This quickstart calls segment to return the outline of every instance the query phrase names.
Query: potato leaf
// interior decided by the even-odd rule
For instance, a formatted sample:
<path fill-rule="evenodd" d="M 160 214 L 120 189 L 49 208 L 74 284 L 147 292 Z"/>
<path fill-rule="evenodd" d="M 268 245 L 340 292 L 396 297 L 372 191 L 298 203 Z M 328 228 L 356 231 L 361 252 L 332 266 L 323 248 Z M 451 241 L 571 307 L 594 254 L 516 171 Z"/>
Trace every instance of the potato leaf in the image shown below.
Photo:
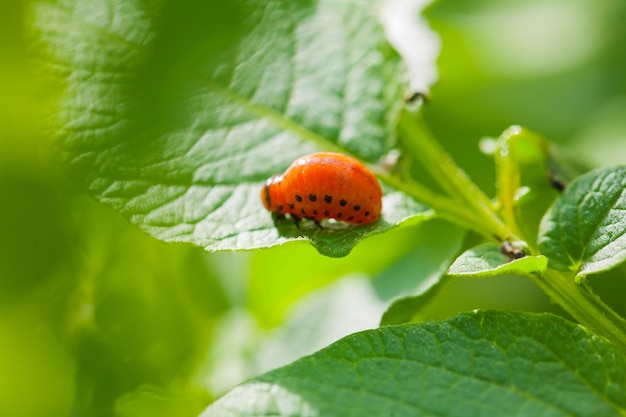
<path fill-rule="evenodd" d="M 590 172 L 574 180 L 546 214 L 542 220 L 539 236 L 540 252 L 549 258 L 549 266 L 554 269 L 575 272 L 578 280 L 587 275 L 599 273 L 615 267 L 626 260 L 626 166 L 616 166 Z"/>
<path fill-rule="evenodd" d="M 390 148 L 406 76 L 398 55 L 388 42 L 377 16 L 378 2 L 314 0 L 279 0 L 181 3 L 164 0 L 137 1 L 115 0 L 60 0 L 56 2 L 41 1 L 34 4 L 35 34 L 45 58 L 45 69 L 61 84 L 61 96 L 56 118 L 56 142 L 73 174 L 96 199 L 113 207 L 137 225 L 161 240 L 190 242 L 212 251 L 261 248 L 298 240 L 309 240 L 326 255 L 343 256 L 363 237 L 389 229 L 407 218 L 424 213 L 427 209 L 389 188 L 385 196 L 383 219 L 377 226 L 340 232 L 295 227 L 292 221 L 275 224 L 260 202 L 260 189 L 265 179 L 284 170 L 297 157 L 316 150 L 332 150 L 350 153 L 372 163 Z"/>

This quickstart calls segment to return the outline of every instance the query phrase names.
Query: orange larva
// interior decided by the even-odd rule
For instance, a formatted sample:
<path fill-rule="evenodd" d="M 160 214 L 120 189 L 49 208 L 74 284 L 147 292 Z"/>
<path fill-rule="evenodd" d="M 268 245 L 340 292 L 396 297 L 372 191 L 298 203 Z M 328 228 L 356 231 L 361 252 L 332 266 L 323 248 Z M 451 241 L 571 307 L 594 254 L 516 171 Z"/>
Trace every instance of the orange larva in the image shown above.
<path fill-rule="evenodd" d="M 278 215 L 289 214 L 298 223 L 302 217 L 315 221 L 319 225 L 320 219 L 334 219 L 350 223 L 364 225 L 376 222 L 380 217 L 382 205 L 382 191 L 379 183 L 372 172 L 358 160 L 339 153 L 326 153 L 322 152 L 300 157 L 281 175 L 275 175 L 267 180 L 261 192 L 261 198 L 266 209 Z"/>

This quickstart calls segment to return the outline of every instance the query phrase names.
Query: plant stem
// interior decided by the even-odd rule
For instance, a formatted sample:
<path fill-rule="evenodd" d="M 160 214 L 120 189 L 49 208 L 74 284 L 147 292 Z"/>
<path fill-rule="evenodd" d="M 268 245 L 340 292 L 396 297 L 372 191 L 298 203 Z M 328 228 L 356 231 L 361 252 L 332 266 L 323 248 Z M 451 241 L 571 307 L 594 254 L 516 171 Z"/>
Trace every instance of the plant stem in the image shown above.
<path fill-rule="evenodd" d="M 517 224 L 518 215 L 517 210 L 517 205 L 515 201 L 515 195 L 520 186 L 520 176 L 516 146 L 517 133 L 522 129 L 516 126 L 508 129 L 501 136 L 498 141 L 498 147 L 494 155 L 496 173 L 497 195 L 498 203 L 504 222 L 511 231 L 523 239 L 521 231 Z"/>
<path fill-rule="evenodd" d="M 386 183 L 410 196 L 416 200 L 425 204 L 432 208 L 437 214 L 440 217 L 465 228 L 473 230 L 489 239 L 493 239 L 494 234 L 480 226 L 484 223 L 482 219 L 457 201 L 453 200 L 448 197 L 435 193 L 429 189 L 418 183 L 398 178 L 393 176 L 379 168 L 371 167 L 378 177 Z"/>
<path fill-rule="evenodd" d="M 532 280 L 552 299 L 577 321 L 586 327 L 593 333 L 607 338 L 619 349 L 626 354 L 626 321 L 603 302 L 584 285 L 575 283 L 573 273 L 562 273 L 554 270 L 548 269 L 542 277 L 537 277 Z"/>
<path fill-rule="evenodd" d="M 415 115 L 406 110 L 401 113 L 399 124 L 399 132 L 410 151 L 440 184 L 451 198 L 445 206 L 433 207 L 441 216 L 446 216 L 460 205 L 464 206 L 465 212 L 470 213 L 465 217 L 479 220 L 470 229 L 499 240 L 511 239 L 516 240 L 517 236 L 507 227 L 495 212 L 495 208 L 491 201 L 476 185 L 454 161 L 451 157 L 437 142 L 421 120 Z"/>

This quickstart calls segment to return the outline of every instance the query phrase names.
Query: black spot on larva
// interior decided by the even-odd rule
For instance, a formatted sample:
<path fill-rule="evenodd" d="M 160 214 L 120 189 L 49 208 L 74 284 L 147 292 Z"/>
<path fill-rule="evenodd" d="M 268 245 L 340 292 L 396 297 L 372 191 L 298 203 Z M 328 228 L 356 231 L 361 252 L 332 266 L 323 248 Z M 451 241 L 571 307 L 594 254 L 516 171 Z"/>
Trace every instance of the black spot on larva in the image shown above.
<path fill-rule="evenodd" d="M 327 203 L 331 203 L 332 201 L 332 196 L 328 195 L 325 195 L 324 197 L 324 201 Z"/>
<path fill-rule="evenodd" d="M 369 216 L 370 214 L 369 210 L 368 212 L 367 210 L 364 214 L 365 216 Z"/>
<path fill-rule="evenodd" d="M 295 205 L 292 203 L 293 204 L 289 204 L 288 206 L 291 210 L 295 209 Z"/>
<path fill-rule="evenodd" d="M 354 207 L 354 211 L 359 211 L 361 207 L 359 205 L 355 205 Z"/>
<path fill-rule="evenodd" d="M 362 221 L 364 220 L 359 220 L 358 222 L 359 224 L 364 222 Z"/>
<path fill-rule="evenodd" d="M 350 216 L 347 220 L 351 221 L 352 220 L 354 219 L 354 216 Z"/>
<path fill-rule="evenodd" d="M 302 208 L 301 210 L 301 214 L 305 215 L 306 213 L 305 209 Z"/>
<path fill-rule="evenodd" d="M 278 211 L 282 211 L 284 207 L 283 205 L 279 205 L 277 208 Z"/>
<path fill-rule="evenodd" d="M 318 212 L 315 208 L 312 212 L 313 215 L 317 215 L 318 213 Z"/>
<path fill-rule="evenodd" d="M 296 194 L 295 197 L 296 201 L 298 202 L 302 202 L 303 199 L 302 198 L 300 195 Z"/>
<path fill-rule="evenodd" d="M 308 197 L 311 202 L 315 202 L 317 198 L 315 194 L 309 194 L 309 196 Z"/>
<path fill-rule="evenodd" d="M 343 199 L 340 200 L 340 205 L 343 206 L 345 206 L 347 203 L 347 201 Z"/>
<path fill-rule="evenodd" d="M 338 213 L 336 217 L 339 218 L 340 218 L 342 217 L 342 213 L 340 213 L 342 212 Z"/>
<path fill-rule="evenodd" d="M 329 216 L 330 214 L 330 213 L 328 210 L 324 212 L 325 217 L 326 216 Z"/>

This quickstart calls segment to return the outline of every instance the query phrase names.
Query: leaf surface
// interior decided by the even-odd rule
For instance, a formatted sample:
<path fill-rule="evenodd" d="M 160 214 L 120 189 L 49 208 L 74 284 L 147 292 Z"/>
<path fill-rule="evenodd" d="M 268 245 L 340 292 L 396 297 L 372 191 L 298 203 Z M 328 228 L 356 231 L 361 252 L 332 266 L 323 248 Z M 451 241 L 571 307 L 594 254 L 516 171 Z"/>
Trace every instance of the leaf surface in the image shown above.
<path fill-rule="evenodd" d="M 545 270 L 547 266 L 547 258 L 544 256 L 527 256 L 517 259 L 512 259 L 501 251 L 497 244 L 489 243 L 485 243 L 466 251 L 458 257 L 450 267 L 448 271 L 449 275 L 455 276 L 478 277 L 476 278 L 487 277 L 506 274 L 528 275 L 533 274 L 542 274 Z"/>
<path fill-rule="evenodd" d="M 543 218 L 540 228 L 539 238 L 540 252 L 549 258 L 549 267 L 559 270 L 576 272 L 577 280 L 587 275 L 599 273 L 613 268 L 626 260 L 626 166 L 622 165 L 593 171 L 581 176 L 572 182 Z"/>
<path fill-rule="evenodd" d="M 393 415 L 397 417 L 410 416 L 476 416 L 495 415 L 518 416 L 620 416 L 626 411 L 626 360 L 608 342 L 589 333 L 581 327 L 553 315 L 488 311 L 480 311 L 460 315 L 442 322 L 384 327 L 351 335 L 310 356 L 300 359 L 287 366 L 260 376 L 236 388 L 205 410 L 201 417 L 268 416 L 300 416 Z"/>

